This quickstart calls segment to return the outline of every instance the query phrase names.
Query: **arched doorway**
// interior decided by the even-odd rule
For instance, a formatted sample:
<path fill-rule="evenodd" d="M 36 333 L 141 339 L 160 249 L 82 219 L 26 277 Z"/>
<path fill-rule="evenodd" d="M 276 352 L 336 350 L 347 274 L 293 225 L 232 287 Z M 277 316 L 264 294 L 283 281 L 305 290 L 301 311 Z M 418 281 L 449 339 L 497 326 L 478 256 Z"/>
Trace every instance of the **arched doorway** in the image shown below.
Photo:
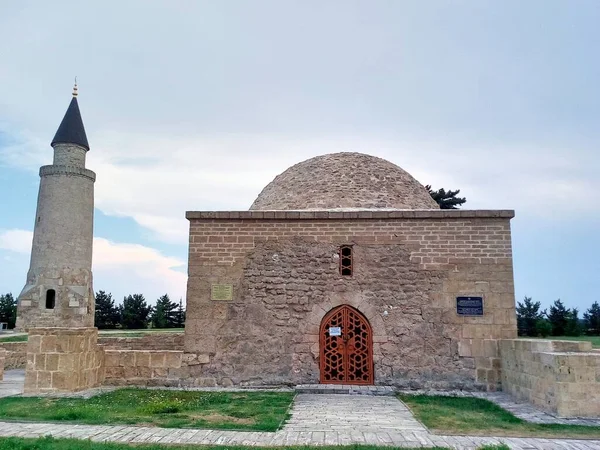
<path fill-rule="evenodd" d="M 374 380 L 372 332 L 371 326 L 365 316 L 354 308 L 348 305 L 343 305 L 330 310 L 321 321 L 320 332 L 320 383 L 339 384 L 373 384 Z"/>

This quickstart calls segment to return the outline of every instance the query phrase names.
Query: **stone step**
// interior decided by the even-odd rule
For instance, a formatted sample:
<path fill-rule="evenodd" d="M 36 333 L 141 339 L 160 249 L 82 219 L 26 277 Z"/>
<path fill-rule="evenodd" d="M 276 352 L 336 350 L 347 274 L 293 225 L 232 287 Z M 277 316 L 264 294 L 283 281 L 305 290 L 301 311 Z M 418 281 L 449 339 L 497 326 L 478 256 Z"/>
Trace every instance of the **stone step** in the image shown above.
<path fill-rule="evenodd" d="M 396 391 L 394 387 L 390 386 L 373 386 L 357 385 L 335 384 L 304 384 L 302 385 L 296 385 L 295 390 L 297 393 L 308 394 L 336 394 L 359 395 L 386 396 L 394 396 Z"/>

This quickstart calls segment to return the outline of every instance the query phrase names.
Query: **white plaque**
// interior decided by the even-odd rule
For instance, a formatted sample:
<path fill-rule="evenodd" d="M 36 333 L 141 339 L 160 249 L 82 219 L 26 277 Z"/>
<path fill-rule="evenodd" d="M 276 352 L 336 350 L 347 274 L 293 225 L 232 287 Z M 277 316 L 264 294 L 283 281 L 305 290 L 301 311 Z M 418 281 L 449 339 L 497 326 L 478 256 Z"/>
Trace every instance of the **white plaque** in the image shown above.
<path fill-rule="evenodd" d="M 341 327 L 330 327 L 329 330 L 329 335 L 332 336 L 341 336 Z"/>

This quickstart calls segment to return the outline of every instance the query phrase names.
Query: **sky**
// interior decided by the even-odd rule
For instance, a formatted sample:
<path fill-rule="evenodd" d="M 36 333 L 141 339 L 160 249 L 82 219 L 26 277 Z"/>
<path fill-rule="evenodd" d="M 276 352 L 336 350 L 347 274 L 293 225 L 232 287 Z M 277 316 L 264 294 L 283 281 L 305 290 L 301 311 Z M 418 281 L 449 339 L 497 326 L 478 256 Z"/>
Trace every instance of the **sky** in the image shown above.
<path fill-rule="evenodd" d="M 187 244 L 186 210 L 246 210 L 264 186 L 291 165 L 314 156 L 341 151 L 355 151 L 383 157 L 404 168 L 424 184 L 462 190 L 468 209 L 515 209 L 512 225 L 516 299 L 531 296 L 545 307 L 558 298 L 581 311 L 600 299 L 596 285 L 600 268 L 600 215 L 597 194 L 600 189 L 600 55 L 600 3 L 596 0 L 464 1 L 340 0 L 126 1 L 78 2 L 66 0 L 0 2 L 0 293 L 20 293 L 28 270 L 40 166 L 52 163 L 51 141 L 70 101 L 74 76 L 79 82 L 79 102 L 90 145 L 86 167 L 96 172 L 95 196 L 94 287 L 112 293 L 117 300 L 130 293 L 143 293 L 150 302 L 167 292 L 173 300 L 185 299 Z"/>

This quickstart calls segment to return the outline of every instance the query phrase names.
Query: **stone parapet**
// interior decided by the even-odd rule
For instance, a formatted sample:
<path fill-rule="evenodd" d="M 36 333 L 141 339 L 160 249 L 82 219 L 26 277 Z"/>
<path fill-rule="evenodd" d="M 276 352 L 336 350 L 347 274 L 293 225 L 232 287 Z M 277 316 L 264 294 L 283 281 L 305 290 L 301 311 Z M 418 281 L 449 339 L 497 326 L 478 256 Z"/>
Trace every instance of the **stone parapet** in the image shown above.
<path fill-rule="evenodd" d="M 6 370 L 13 369 L 22 369 L 26 367 L 27 355 L 27 342 L 0 342 L 0 348 L 6 352 L 5 360 L 5 364 L 4 366 Z"/>
<path fill-rule="evenodd" d="M 29 394 L 36 393 L 73 392 L 95 387 L 101 384 L 104 378 L 103 361 L 104 357 L 103 352 L 97 345 L 98 332 L 96 328 L 30 328 L 27 346 L 27 361 L 24 392 Z"/>
<path fill-rule="evenodd" d="M 96 175 L 93 171 L 82 167 L 73 166 L 57 165 L 48 165 L 41 167 L 39 173 L 40 177 L 46 176 L 57 175 L 63 175 L 80 176 L 88 179 L 95 183 Z"/>
<path fill-rule="evenodd" d="M 502 389 L 522 401 L 527 401 L 544 410 L 562 417 L 600 417 L 600 353 L 592 350 L 590 342 L 514 339 L 500 341 L 500 352 L 502 363 Z"/>
<path fill-rule="evenodd" d="M 353 220 L 357 219 L 366 220 L 391 219 L 447 219 L 484 218 L 513 218 L 515 214 L 514 210 L 408 210 L 386 209 L 363 209 L 341 210 L 274 210 L 226 211 L 186 211 L 186 218 L 190 220 L 307 220 Z"/>
<path fill-rule="evenodd" d="M 183 355 L 183 351 L 160 350 L 156 351 L 144 350 L 107 350 L 105 352 L 105 383 L 111 385 L 136 385 L 159 386 L 179 385 L 181 373 Z"/>
<path fill-rule="evenodd" d="M 98 344 L 102 346 L 107 350 L 171 350 L 175 351 L 179 350 L 183 350 L 184 340 L 184 332 L 170 332 L 160 333 L 149 333 L 140 337 L 118 337 L 107 334 L 99 336 Z"/>
<path fill-rule="evenodd" d="M 0 381 L 3 380 L 5 367 L 6 353 L 7 353 L 4 349 L 0 349 Z"/>

